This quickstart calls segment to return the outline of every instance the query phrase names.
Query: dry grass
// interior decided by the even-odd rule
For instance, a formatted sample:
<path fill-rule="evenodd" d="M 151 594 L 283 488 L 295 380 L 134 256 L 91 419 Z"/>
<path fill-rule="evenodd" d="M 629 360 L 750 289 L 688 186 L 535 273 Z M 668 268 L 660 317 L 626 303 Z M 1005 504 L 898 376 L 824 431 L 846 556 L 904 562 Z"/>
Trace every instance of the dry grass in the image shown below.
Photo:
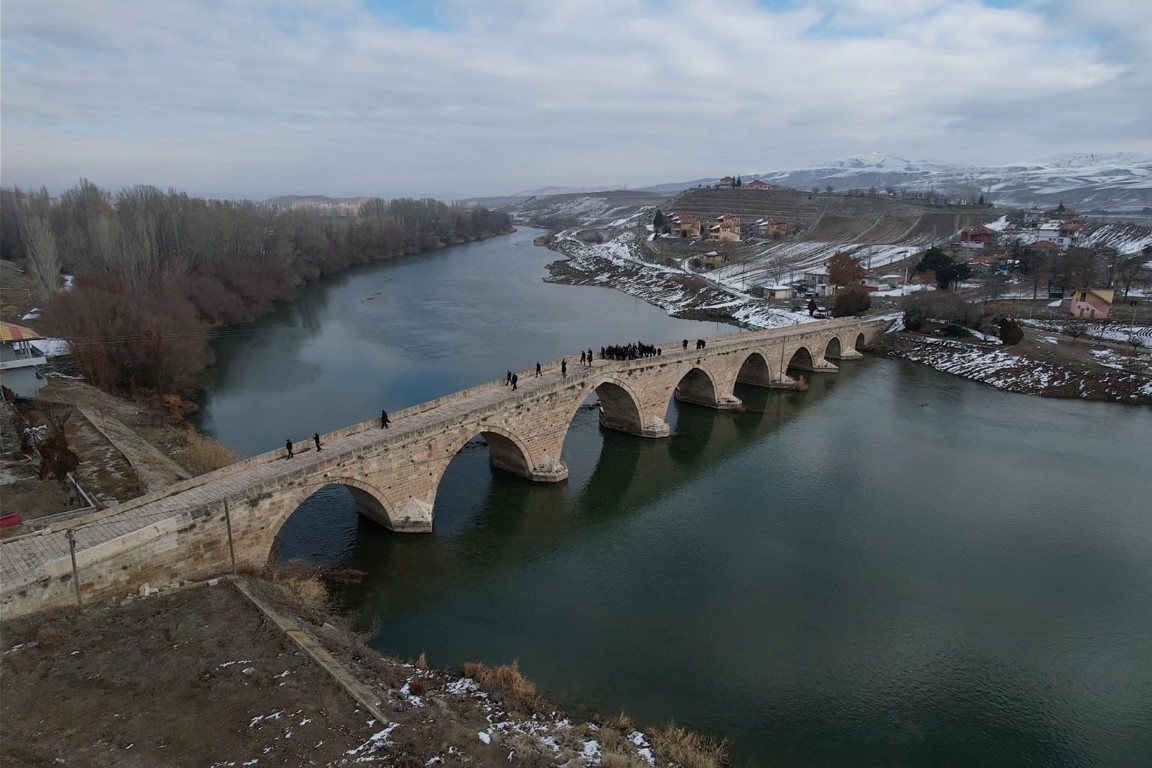
<path fill-rule="evenodd" d="M 419 657 L 415 660 L 414 665 L 417 669 L 424 670 L 428 670 L 428 664 L 426 654 L 425 652 L 422 652 Z"/>
<path fill-rule="evenodd" d="M 187 435 L 187 450 L 185 460 L 187 467 L 196 474 L 203 474 L 233 464 L 243 457 L 234 449 L 194 430 L 188 430 Z"/>
<path fill-rule="evenodd" d="M 533 711 L 541 705 L 542 701 L 535 684 L 523 677 L 518 668 L 518 663 L 514 661 L 510 664 L 494 667 L 489 667 L 482 664 L 472 662 L 464 663 L 463 674 L 473 679 L 488 692 L 499 695 L 505 705 L 511 709 L 521 709 L 527 711 Z"/>
<path fill-rule="evenodd" d="M 330 604 L 330 594 L 318 575 L 313 575 L 308 577 L 289 577 L 278 581 L 281 588 L 287 592 L 293 600 L 306 608 L 317 610 L 324 610 Z"/>
<path fill-rule="evenodd" d="M 666 726 L 656 728 L 651 731 L 652 742 L 657 754 L 666 760 L 683 768 L 720 768 L 726 764 L 728 756 L 726 744 L 690 731 L 670 723 Z"/>

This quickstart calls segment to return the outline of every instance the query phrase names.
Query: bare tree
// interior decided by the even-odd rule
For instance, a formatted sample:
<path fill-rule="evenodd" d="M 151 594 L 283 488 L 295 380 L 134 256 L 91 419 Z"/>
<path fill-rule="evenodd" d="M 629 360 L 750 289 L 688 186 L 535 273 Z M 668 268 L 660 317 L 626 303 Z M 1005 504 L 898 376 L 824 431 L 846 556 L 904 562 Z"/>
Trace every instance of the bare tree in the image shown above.
<path fill-rule="evenodd" d="M 35 292 L 38 299 L 42 300 L 55 293 L 59 286 L 61 267 L 55 234 L 46 219 L 39 215 L 28 214 L 23 217 L 23 236 L 26 252 L 26 262 L 27 270 L 32 279 Z"/>

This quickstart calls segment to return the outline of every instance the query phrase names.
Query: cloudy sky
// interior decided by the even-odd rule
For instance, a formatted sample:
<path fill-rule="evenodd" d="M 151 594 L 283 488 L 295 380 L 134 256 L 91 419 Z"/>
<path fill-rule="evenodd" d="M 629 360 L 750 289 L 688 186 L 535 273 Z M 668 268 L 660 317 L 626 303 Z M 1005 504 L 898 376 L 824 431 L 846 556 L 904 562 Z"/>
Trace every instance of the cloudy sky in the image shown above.
<path fill-rule="evenodd" d="M 797 168 L 874 150 L 914 160 L 997 165 L 1071 151 L 1152 153 L 1152 2 L 1145 0 L 98 0 L 0 0 L 2 63 L 0 90 L 0 180 L 4 185 L 68 187 L 84 176 L 104 187 L 143 183 L 205 195 L 264 197 L 279 194 L 458 196 L 507 193 L 545 186 L 627 186 Z"/>

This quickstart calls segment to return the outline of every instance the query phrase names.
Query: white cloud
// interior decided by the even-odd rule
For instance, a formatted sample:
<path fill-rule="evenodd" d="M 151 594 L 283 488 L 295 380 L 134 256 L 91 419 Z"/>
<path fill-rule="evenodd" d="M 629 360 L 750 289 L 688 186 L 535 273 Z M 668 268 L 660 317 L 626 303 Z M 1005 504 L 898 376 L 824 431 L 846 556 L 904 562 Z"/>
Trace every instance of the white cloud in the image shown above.
<path fill-rule="evenodd" d="M 2 91 L 4 184 L 66 186 L 85 175 L 100 184 L 149 183 L 207 194 L 411 194 L 496 193 L 552 184 L 648 183 L 794 166 L 871 149 L 938 161 L 997 163 L 1076 149 L 1151 151 L 1150 107 L 1135 88 L 1149 85 L 1150 3 L 1022 0 L 1016 7 L 992 7 L 976 0 L 819 0 L 795 6 L 787 3 L 587 0 L 580 3 L 459 0 L 444 3 L 442 29 L 411 28 L 352 0 L 283 3 L 114 0 L 52 3 L 12 0 L 4 4 Z M 1117 16 L 1102 20 L 1093 10 L 1111 3 Z"/>

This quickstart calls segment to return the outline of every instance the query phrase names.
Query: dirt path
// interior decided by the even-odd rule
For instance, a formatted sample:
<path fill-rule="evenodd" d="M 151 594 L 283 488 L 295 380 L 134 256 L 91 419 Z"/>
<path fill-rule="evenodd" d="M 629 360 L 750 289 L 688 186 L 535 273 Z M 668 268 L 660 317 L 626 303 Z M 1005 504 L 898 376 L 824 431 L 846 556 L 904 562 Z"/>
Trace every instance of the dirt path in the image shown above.
<path fill-rule="evenodd" d="M 110 606 L 28 617 L 4 623 L 0 663 L 5 688 L 0 707 L 5 733 L 0 745 L 0 764 L 27 766 L 197 766 L 347 766 L 365 764 L 415 768 L 422 766 L 609 766 L 639 768 L 663 764 L 645 735 L 624 719 L 598 724 L 570 720 L 534 694 L 532 686 L 510 667 L 483 690 L 474 678 L 391 660 L 365 647 L 357 637 L 330 624 L 328 616 L 289 600 L 279 586 L 245 577 L 245 589 L 294 627 L 285 632 L 225 578 L 214 586 L 201 585 Z M 386 722 L 369 713 L 345 688 L 346 683 L 377 699 L 371 705 Z M 326 669 L 289 637 L 302 634 L 319 657 L 331 660 Z"/>

